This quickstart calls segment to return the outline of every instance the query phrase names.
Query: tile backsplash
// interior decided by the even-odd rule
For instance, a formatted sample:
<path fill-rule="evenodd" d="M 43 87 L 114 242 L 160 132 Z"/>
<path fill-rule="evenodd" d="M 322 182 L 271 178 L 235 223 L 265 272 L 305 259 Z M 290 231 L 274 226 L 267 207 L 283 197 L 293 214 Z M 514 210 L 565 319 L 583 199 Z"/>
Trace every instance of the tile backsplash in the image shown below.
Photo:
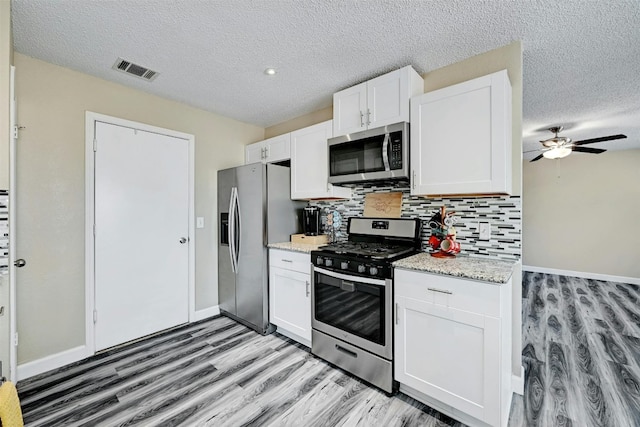
<path fill-rule="evenodd" d="M 458 220 L 455 226 L 457 238 L 461 245 L 461 255 L 486 258 L 516 260 L 521 258 L 521 198 L 514 196 L 459 197 L 430 198 L 411 196 L 408 182 L 384 182 L 352 187 L 354 197 L 350 200 L 328 201 L 312 201 L 308 204 L 321 208 L 323 212 L 323 223 L 326 223 L 326 214 L 336 210 L 343 218 L 342 224 L 336 235 L 336 240 L 345 240 L 347 235 L 347 218 L 363 215 L 365 195 L 372 192 L 403 192 L 401 216 L 405 218 L 419 218 L 423 220 L 422 229 L 423 250 L 427 250 L 427 242 L 431 231 L 426 222 L 444 205 L 448 211 L 455 211 Z M 479 240 L 477 222 L 489 222 L 491 226 L 491 235 L 489 240 Z"/>

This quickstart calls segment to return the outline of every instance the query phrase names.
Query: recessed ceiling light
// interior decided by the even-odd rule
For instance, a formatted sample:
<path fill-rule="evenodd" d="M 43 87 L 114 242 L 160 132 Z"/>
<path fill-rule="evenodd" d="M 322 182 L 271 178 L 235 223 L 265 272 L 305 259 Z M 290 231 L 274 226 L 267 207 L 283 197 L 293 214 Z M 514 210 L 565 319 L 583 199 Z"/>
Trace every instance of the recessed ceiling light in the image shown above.
<path fill-rule="evenodd" d="M 264 70 L 264 74 L 269 75 L 271 76 L 276 74 L 276 70 L 273 68 L 267 68 Z"/>

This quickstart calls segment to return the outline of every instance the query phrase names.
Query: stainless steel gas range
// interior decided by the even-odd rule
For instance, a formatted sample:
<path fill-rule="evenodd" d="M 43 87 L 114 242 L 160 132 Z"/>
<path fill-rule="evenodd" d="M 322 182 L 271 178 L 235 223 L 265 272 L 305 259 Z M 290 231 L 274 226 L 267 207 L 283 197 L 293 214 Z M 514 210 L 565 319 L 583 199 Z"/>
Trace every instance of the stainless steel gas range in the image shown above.
<path fill-rule="evenodd" d="M 313 267 L 312 282 L 312 353 L 344 369 L 389 393 L 397 391 L 397 384 L 393 380 L 393 340 L 392 329 L 393 307 L 393 273 L 391 262 L 417 253 L 420 248 L 420 219 L 362 218 L 350 218 L 348 226 L 348 241 L 327 246 L 311 253 Z"/>

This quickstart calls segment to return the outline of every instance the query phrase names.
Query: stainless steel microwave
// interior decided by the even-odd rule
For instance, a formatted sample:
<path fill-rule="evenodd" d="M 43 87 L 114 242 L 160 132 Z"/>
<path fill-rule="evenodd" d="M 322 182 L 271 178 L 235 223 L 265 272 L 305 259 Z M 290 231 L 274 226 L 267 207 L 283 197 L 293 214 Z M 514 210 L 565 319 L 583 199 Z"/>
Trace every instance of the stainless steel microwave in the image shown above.
<path fill-rule="evenodd" d="M 409 123 L 403 122 L 328 139 L 329 176 L 328 183 L 350 183 L 383 180 L 409 179 Z"/>

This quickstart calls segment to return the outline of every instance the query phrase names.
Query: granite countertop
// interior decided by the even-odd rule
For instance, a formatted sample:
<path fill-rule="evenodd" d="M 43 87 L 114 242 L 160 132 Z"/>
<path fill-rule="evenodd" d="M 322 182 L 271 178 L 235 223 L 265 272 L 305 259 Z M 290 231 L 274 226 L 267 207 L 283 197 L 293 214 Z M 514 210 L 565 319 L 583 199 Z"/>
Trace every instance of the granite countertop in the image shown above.
<path fill-rule="evenodd" d="M 475 258 L 464 256 L 460 256 L 453 258 L 434 258 L 425 252 L 393 262 L 394 267 L 398 268 L 428 272 L 477 280 L 499 284 L 507 283 L 513 273 L 514 261 L 498 260 Z"/>
<path fill-rule="evenodd" d="M 279 243 L 273 243 L 268 245 L 269 249 L 270 248 L 285 250 L 295 252 L 310 253 L 311 251 L 316 250 L 320 247 L 325 245 L 306 244 L 300 243 L 284 242 Z"/>

